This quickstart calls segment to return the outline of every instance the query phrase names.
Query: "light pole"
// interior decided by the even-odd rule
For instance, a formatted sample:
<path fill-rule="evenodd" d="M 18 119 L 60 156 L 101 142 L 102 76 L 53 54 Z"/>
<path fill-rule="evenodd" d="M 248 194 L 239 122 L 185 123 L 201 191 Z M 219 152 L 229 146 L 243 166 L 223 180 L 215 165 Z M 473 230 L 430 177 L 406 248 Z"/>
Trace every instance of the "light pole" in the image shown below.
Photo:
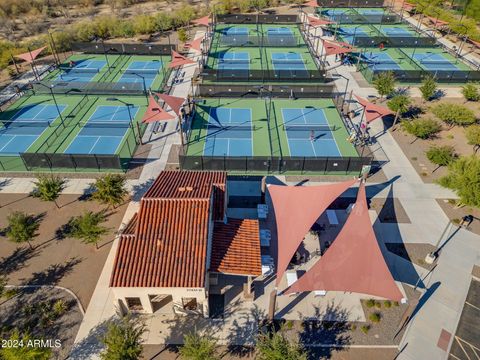
<path fill-rule="evenodd" d="M 53 89 L 56 85 L 54 84 L 50 84 L 50 86 L 48 86 L 40 82 L 37 82 L 37 84 L 42 86 L 48 89 L 49 90 L 53 100 L 58 114 L 61 121 L 63 127 L 65 127 L 64 120 L 61 114 L 56 98 L 54 94 Z M 58 85 L 62 85 L 67 83 L 58 83 Z"/>
<path fill-rule="evenodd" d="M 102 45 L 103 51 L 107 65 L 109 73 L 110 71 L 110 65 L 107 54 L 104 41 L 102 40 L 104 39 L 101 39 L 101 43 Z M 97 49 L 99 48 L 98 45 L 95 45 L 96 50 Z"/>
<path fill-rule="evenodd" d="M 135 131 L 133 124 L 133 121 L 130 109 L 130 106 L 133 105 L 122 100 L 117 98 L 111 97 L 112 98 L 107 98 L 106 101 L 117 101 L 123 104 L 127 107 L 127 109 L 129 117 L 129 124 L 131 129 L 132 129 L 135 138 Z M 140 131 L 137 127 L 138 133 L 138 143 L 136 137 L 135 139 L 136 144 L 137 143 L 143 144 L 142 141 L 140 134 Z"/>
<path fill-rule="evenodd" d="M 349 78 L 348 78 L 343 75 L 339 73 L 337 73 L 333 75 L 337 75 L 345 79 L 346 80 L 346 84 L 344 92 L 344 95 L 342 103 L 342 112 L 344 111 L 344 107 L 347 94 L 348 90 L 349 80 Z"/>

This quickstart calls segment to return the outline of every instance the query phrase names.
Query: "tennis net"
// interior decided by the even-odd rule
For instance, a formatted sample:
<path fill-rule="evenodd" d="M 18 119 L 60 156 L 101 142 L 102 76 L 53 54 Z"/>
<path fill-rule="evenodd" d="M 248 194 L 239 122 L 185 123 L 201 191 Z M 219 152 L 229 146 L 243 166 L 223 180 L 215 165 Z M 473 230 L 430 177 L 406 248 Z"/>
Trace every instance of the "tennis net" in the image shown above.
<path fill-rule="evenodd" d="M 80 122 L 77 124 L 81 127 L 88 128 L 126 128 L 130 126 L 130 121 L 126 120 L 127 121 L 92 121 Z"/>
<path fill-rule="evenodd" d="M 422 59 L 418 61 L 422 64 L 449 64 L 453 63 L 449 60 L 445 58 L 446 59 Z"/>
<path fill-rule="evenodd" d="M 373 64 L 397 64 L 401 62 L 398 58 L 398 60 L 395 60 L 391 58 L 387 58 L 381 57 L 383 58 L 373 57 L 368 57 L 362 56 L 363 60 L 368 63 Z"/>
<path fill-rule="evenodd" d="M 230 125 L 223 124 L 223 125 L 212 124 L 208 124 L 208 129 L 211 130 L 215 131 L 234 130 L 244 130 L 242 131 L 251 130 L 255 130 L 255 125 L 251 124 L 247 125 L 238 125 L 234 124 Z"/>
<path fill-rule="evenodd" d="M 284 130 L 289 131 L 334 131 L 336 130 L 336 126 L 334 125 L 284 125 Z"/>
<path fill-rule="evenodd" d="M 121 71 L 126 74 L 134 74 L 143 75 L 141 74 L 148 75 L 154 75 L 159 74 L 160 70 L 158 69 L 134 69 L 128 68 L 126 69 L 122 69 Z"/>
<path fill-rule="evenodd" d="M 59 69 L 65 72 L 70 73 L 98 73 L 100 70 L 97 68 L 90 68 L 72 67 L 68 67 L 60 66 Z"/>
<path fill-rule="evenodd" d="M 275 64 L 304 64 L 304 61 L 301 59 L 272 59 L 272 63 Z"/>
<path fill-rule="evenodd" d="M 21 119 L 23 120 L 0 120 L 0 124 L 1 123 L 3 128 L 9 128 L 28 127 L 46 127 L 50 126 L 51 122 L 52 121 L 44 120 L 25 120 Z"/>

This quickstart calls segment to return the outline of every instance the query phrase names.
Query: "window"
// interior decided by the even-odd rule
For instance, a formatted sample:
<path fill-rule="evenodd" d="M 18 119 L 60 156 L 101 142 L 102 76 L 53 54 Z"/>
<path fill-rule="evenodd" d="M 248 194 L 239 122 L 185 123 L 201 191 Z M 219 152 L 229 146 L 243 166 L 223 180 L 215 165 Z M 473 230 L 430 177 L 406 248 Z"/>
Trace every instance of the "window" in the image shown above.
<path fill-rule="evenodd" d="M 142 311 L 143 309 L 143 307 L 140 298 L 136 297 L 128 297 L 130 298 L 125 298 L 127 305 L 128 309 L 132 311 Z"/>

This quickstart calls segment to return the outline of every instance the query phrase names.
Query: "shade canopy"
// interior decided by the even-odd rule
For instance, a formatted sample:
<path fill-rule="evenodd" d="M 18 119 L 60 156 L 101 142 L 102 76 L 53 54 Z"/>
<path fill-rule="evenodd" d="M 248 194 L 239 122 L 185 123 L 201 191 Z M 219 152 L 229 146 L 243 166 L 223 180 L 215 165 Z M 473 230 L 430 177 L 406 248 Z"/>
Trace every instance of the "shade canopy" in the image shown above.
<path fill-rule="evenodd" d="M 32 63 L 38 56 L 46 47 L 45 45 L 44 47 L 21 54 L 17 55 L 14 56 L 18 58 L 19 58 L 27 62 L 28 63 Z"/>
<path fill-rule="evenodd" d="M 204 39 L 204 36 L 197 38 L 190 42 L 190 48 L 200 52 L 201 50 L 201 46 Z"/>
<path fill-rule="evenodd" d="M 357 179 L 353 179 L 348 181 L 325 185 L 313 186 L 282 186 L 269 184 L 268 189 L 273 205 L 276 220 L 278 239 L 277 274 L 276 282 L 278 284 L 292 258 L 311 227 L 332 202 L 357 181 Z"/>
<path fill-rule="evenodd" d="M 374 104 L 363 98 L 359 96 L 355 95 L 354 95 L 357 99 L 358 102 L 364 107 L 365 115 L 366 122 L 368 123 L 384 116 L 388 115 L 392 115 L 395 113 L 389 109 L 385 107 Z"/>
<path fill-rule="evenodd" d="M 470 42 L 475 46 L 479 48 L 480 48 L 480 42 L 479 42 L 469 39 Z"/>
<path fill-rule="evenodd" d="M 149 123 L 174 119 L 175 117 L 170 114 L 161 108 L 152 95 L 149 96 L 149 101 L 147 109 L 142 119 L 143 124 L 144 123 Z"/>
<path fill-rule="evenodd" d="M 321 258 L 285 292 L 287 293 L 322 290 L 331 291 L 345 291 L 371 295 L 395 301 L 399 301 L 404 297 L 395 282 L 386 263 L 378 243 L 369 216 L 364 183 L 360 183 L 356 202 L 346 222 L 337 237 Z"/>
<path fill-rule="evenodd" d="M 185 101 L 185 98 L 173 96 L 165 94 L 159 93 L 155 93 L 156 96 L 162 100 L 178 115 L 180 114 L 180 110 L 182 106 Z"/>
<path fill-rule="evenodd" d="M 308 24 L 314 27 L 326 25 L 335 23 L 333 21 L 326 19 L 321 19 L 316 17 L 308 16 L 307 15 Z"/>
<path fill-rule="evenodd" d="M 355 50 L 350 44 L 348 44 L 341 42 L 335 42 L 329 41 L 322 39 L 324 51 L 325 51 L 325 55 L 329 56 L 330 55 L 334 55 L 351 52 Z"/>
<path fill-rule="evenodd" d="M 313 7 L 318 7 L 318 0 L 311 0 L 303 4 L 304 6 Z"/>
<path fill-rule="evenodd" d="M 172 60 L 169 65 L 170 68 L 174 68 L 189 64 L 191 64 L 195 63 L 193 60 L 189 59 L 184 56 L 181 55 L 177 52 L 172 50 Z"/>
<path fill-rule="evenodd" d="M 205 16 L 203 17 L 192 21 L 193 24 L 203 26 L 209 26 L 210 22 L 209 16 Z"/>

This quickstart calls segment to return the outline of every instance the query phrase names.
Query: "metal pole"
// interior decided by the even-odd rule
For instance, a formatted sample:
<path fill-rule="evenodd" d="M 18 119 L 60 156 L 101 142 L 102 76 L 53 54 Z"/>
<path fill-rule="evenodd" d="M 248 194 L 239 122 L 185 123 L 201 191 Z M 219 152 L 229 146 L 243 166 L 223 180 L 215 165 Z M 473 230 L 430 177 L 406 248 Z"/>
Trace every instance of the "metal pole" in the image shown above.
<path fill-rule="evenodd" d="M 19 75 L 20 74 L 18 66 L 13 55 L 10 53 L 12 61 L 15 67 L 17 75 Z"/>
<path fill-rule="evenodd" d="M 54 56 L 55 62 L 56 60 L 57 65 L 60 65 L 60 60 L 54 39 L 52 34 L 49 30 L 48 33 L 50 40 L 52 49 L 52 53 Z"/>
<path fill-rule="evenodd" d="M 64 124 L 64 120 L 59 109 L 58 104 L 54 95 L 53 88 L 51 87 L 49 87 L 50 92 L 55 105 L 59 116 L 61 121 L 62 125 L 65 126 Z M 44 86 L 46 86 L 45 84 Z"/>
<path fill-rule="evenodd" d="M 130 109 L 130 104 L 126 103 L 122 101 L 120 101 L 124 103 L 127 108 L 128 113 L 129 117 L 130 126 L 134 134 L 134 138 L 135 136 L 135 132 L 133 124 L 133 121 Z M 142 143 L 140 137 L 140 133 L 138 135 L 140 145 Z M 138 144 L 137 140 L 136 143 Z"/>
<path fill-rule="evenodd" d="M 107 63 L 108 69 L 109 73 L 110 71 L 110 65 L 107 54 L 105 46 L 103 39 L 102 40 L 102 45 L 105 58 Z"/>

